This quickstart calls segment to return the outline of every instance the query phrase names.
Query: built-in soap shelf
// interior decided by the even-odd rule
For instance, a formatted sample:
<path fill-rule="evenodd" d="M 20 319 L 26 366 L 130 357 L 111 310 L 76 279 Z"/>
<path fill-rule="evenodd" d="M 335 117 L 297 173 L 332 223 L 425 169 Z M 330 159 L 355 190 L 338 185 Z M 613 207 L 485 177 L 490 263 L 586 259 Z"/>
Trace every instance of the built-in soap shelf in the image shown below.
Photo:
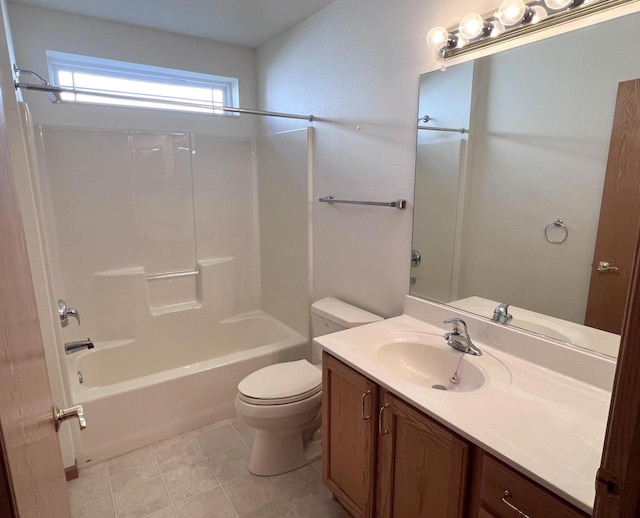
<path fill-rule="evenodd" d="M 199 260 L 195 269 L 155 273 L 147 273 L 144 267 L 139 266 L 95 272 L 96 286 L 103 311 L 116 312 L 123 321 L 127 321 L 130 315 L 138 314 L 143 311 L 155 316 L 208 306 L 217 314 L 224 318 L 235 313 L 235 262 L 233 257 L 220 257 Z"/>
<path fill-rule="evenodd" d="M 202 303 L 198 296 L 199 291 L 198 287 L 201 274 L 199 269 L 183 270 L 169 272 L 155 273 L 146 275 L 147 292 L 149 300 L 149 309 L 152 315 L 158 315 L 191 309 L 196 309 L 202 306 Z"/>

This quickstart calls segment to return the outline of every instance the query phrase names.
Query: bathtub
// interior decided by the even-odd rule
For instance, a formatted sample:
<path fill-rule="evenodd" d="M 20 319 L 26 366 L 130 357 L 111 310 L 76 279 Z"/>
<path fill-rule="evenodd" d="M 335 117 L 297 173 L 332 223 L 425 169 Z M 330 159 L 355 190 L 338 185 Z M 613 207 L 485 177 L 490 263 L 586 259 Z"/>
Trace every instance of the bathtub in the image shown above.
<path fill-rule="evenodd" d="M 113 457 L 162 439 L 235 415 L 234 404 L 238 381 L 259 368 L 278 362 L 298 360 L 309 356 L 309 340 L 280 322 L 261 312 L 254 312 L 220 322 L 199 339 L 128 340 L 109 344 L 96 344 L 95 349 L 69 355 L 66 359 L 73 404 L 83 404 L 88 425 L 85 430 L 76 432 L 76 456 L 79 467 Z"/>

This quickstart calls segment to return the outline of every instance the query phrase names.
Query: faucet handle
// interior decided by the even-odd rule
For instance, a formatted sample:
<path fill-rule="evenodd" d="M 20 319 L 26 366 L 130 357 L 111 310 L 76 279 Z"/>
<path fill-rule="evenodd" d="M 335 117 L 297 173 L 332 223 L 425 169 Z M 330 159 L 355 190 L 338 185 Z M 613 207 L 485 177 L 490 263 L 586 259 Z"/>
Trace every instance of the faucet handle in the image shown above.
<path fill-rule="evenodd" d="M 461 334 L 459 325 L 462 325 L 462 328 L 465 332 L 467 328 L 466 322 L 463 319 L 455 317 L 447 319 L 443 321 L 443 323 L 448 324 L 453 324 L 453 333 L 456 334 Z"/>
<path fill-rule="evenodd" d="M 510 301 L 506 303 L 502 303 L 498 305 L 495 309 L 493 314 L 492 321 L 500 323 L 505 324 L 509 323 L 514 317 L 510 314 L 509 315 L 508 309 L 511 304 Z"/>
<path fill-rule="evenodd" d="M 57 303 L 58 307 L 58 313 L 62 327 L 66 327 L 68 324 L 68 317 L 71 316 L 77 319 L 78 326 L 80 323 L 80 316 L 78 310 L 74 308 L 68 308 L 65 299 L 58 299 Z"/>

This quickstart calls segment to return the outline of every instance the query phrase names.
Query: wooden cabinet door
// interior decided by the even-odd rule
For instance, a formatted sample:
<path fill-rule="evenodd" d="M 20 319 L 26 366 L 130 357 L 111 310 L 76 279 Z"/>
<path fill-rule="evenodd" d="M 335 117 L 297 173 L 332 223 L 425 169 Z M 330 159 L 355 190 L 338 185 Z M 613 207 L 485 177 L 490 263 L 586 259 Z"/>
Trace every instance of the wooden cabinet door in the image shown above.
<path fill-rule="evenodd" d="M 381 518 L 458 518 L 463 516 L 469 453 L 469 444 L 450 431 L 386 391 L 381 390 L 380 398 L 378 452 L 378 481 L 377 516 Z"/>
<path fill-rule="evenodd" d="M 528 516 L 532 518 L 588 518 L 584 513 L 537 484 L 523 475 L 510 468 L 488 454 L 484 453 L 480 458 L 480 462 L 476 469 L 475 481 L 479 482 L 478 499 L 479 507 L 477 513 L 471 512 L 471 516 L 501 518 L 511 518 L 519 516 Z"/>
<path fill-rule="evenodd" d="M 374 512 L 375 478 L 376 428 L 375 430 L 378 389 L 376 384 L 326 353 L 323 357 L 323 480 L 341 504 L 355 517 L 372 517 Z"/>

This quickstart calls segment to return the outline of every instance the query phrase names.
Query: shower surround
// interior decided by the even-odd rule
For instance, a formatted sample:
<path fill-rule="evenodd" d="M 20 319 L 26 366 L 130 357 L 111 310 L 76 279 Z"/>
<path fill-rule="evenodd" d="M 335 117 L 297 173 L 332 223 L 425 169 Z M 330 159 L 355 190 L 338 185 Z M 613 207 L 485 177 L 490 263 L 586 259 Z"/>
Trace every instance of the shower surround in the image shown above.
<path fill-rule="evenodd" d="M 255 138 L 176 133 L 67 128 L 42 126 L 40 130 L 38 189 L 40 193 L 41 221 L 51 263 L 51 283 L 55 294 L 80 311 L 81 325 L 73 323 L 61 330 L 61 342 L 90 337 L 96 346 L 94 350 L 74 354 L 61 361 L 71 401 L 84 404 L 89 427 L 77 436 L 76 452 L 79 462 L 98 461 L 170 435 L 232 415 L 237 382 L 254 369 L 279 361 L 308 356 L 309 252 L 309 225 L 311 128 Z"/>

